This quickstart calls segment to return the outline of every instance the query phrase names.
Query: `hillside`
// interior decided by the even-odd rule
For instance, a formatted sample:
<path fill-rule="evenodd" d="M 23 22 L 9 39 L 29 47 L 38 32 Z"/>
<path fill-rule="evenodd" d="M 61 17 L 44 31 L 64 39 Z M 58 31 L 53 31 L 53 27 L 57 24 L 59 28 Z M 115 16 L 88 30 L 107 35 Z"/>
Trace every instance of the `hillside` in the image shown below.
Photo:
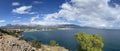
<path fill-rule="evenodd" d="M 0 51 L 68 51 L 68 50 L 62 47 L 58 46 L 51 46 L 42 44 L 41 48 L 37 49 L 33 47 L 27 42 L 24 40 L 19 40 L 19 38 L 9 35 L 5 33 L 0 32 L 0 44 L 1 48 L 0 46 Z"/>

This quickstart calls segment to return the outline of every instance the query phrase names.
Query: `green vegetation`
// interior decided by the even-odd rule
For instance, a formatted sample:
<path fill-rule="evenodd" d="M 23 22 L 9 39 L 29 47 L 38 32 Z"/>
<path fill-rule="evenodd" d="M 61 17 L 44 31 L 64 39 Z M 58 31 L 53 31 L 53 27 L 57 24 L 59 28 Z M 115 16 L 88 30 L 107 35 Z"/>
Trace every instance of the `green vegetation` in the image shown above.
<path fill-rule="evenodd" d="M 27 41 L 25 42 L 30 42 L 30 40 L 26 38 L 21 37 L 21 39 Z"/>
<path fill-rule="evenodd" d="M 56 46 L 57 44 L 55 40 L 50 40 L 50 46 Z"/>
<path fill-rule="evenodd" d="M 15 37 L 21 36 L 20 35 L 15 33 L 18 33 L 14 30 L 10 31 L 0 29 L 0 33 L 1 32 L 5 34 L 11 35 Z"/>
<path fill-rule="evenodd" d="M 37 40 L 33 40 L 31 43 L 31 46 L 37 48 L 41 48 L 41 41 Z"/>
<path fill-rule="evenodd" d="M 3 33 L 7 33 L 8 35 L 8 32 L 4 30 L 0 29 L 0 32 Z"/>
<path fill-rule="evenodd" d="M 83 32 L 79 33 L 76 33 L 74 36 L 75 38 L 78 43 L 78 51 L 102 51 L 102 49 L 104 45 L 102 39 L 99 35 L 95 34 L 91 35 L 92 34 L 87 34 Z"/>

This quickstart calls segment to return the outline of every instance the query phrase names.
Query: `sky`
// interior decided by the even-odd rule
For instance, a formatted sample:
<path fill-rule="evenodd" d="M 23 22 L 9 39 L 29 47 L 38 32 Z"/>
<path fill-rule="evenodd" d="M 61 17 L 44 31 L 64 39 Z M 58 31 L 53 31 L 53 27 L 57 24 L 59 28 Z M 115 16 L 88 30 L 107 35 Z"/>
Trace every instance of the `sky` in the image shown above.
<path fill-rule="evenodd" d="M 120 29 L 120 0 L 1 0 L 0 3 L 0 26 L 2 26 L 8 24 L 14 24 L 31 25 L 50 25 L 67 24 L 74 24 L 82 26 L 94 27 L 99 28 L 105 28 Z"/>

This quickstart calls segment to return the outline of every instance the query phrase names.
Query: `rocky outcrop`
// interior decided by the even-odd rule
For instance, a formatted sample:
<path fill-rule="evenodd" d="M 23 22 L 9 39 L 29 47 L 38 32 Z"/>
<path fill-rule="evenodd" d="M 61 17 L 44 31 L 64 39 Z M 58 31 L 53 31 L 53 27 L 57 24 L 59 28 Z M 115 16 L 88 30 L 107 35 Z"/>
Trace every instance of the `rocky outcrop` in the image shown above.
<path fill-rule="evenodd" d="M 38 49 L 37 49 L 33 47 L 27 42 L 23 40 L 18 40 L 20 39 L 6 34 L 0 33 L 0 51 L 68 51 L 68 50 L 62 47 L 56 46 L 52 47 L 54 46 L 43 45 L 42 43 L 42 47 Z"/>

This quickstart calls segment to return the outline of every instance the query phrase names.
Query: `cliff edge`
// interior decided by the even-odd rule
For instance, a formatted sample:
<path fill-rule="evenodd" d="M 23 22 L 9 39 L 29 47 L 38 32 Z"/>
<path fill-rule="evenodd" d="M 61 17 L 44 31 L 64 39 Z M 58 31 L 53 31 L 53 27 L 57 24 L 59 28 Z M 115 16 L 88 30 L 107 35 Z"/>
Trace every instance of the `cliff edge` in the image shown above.
<path fill-rule="evenodd" d="M 37 49 L 33 47 L 27 42 L 24 40 L 19 40 L 19 38 L 13 36 L 3 33 L 0 32 L 0 51 L 69 51 L 63 47 L 58 46 L 54 46 L 44 45 L 42 44 L 41 48 Z"/>

